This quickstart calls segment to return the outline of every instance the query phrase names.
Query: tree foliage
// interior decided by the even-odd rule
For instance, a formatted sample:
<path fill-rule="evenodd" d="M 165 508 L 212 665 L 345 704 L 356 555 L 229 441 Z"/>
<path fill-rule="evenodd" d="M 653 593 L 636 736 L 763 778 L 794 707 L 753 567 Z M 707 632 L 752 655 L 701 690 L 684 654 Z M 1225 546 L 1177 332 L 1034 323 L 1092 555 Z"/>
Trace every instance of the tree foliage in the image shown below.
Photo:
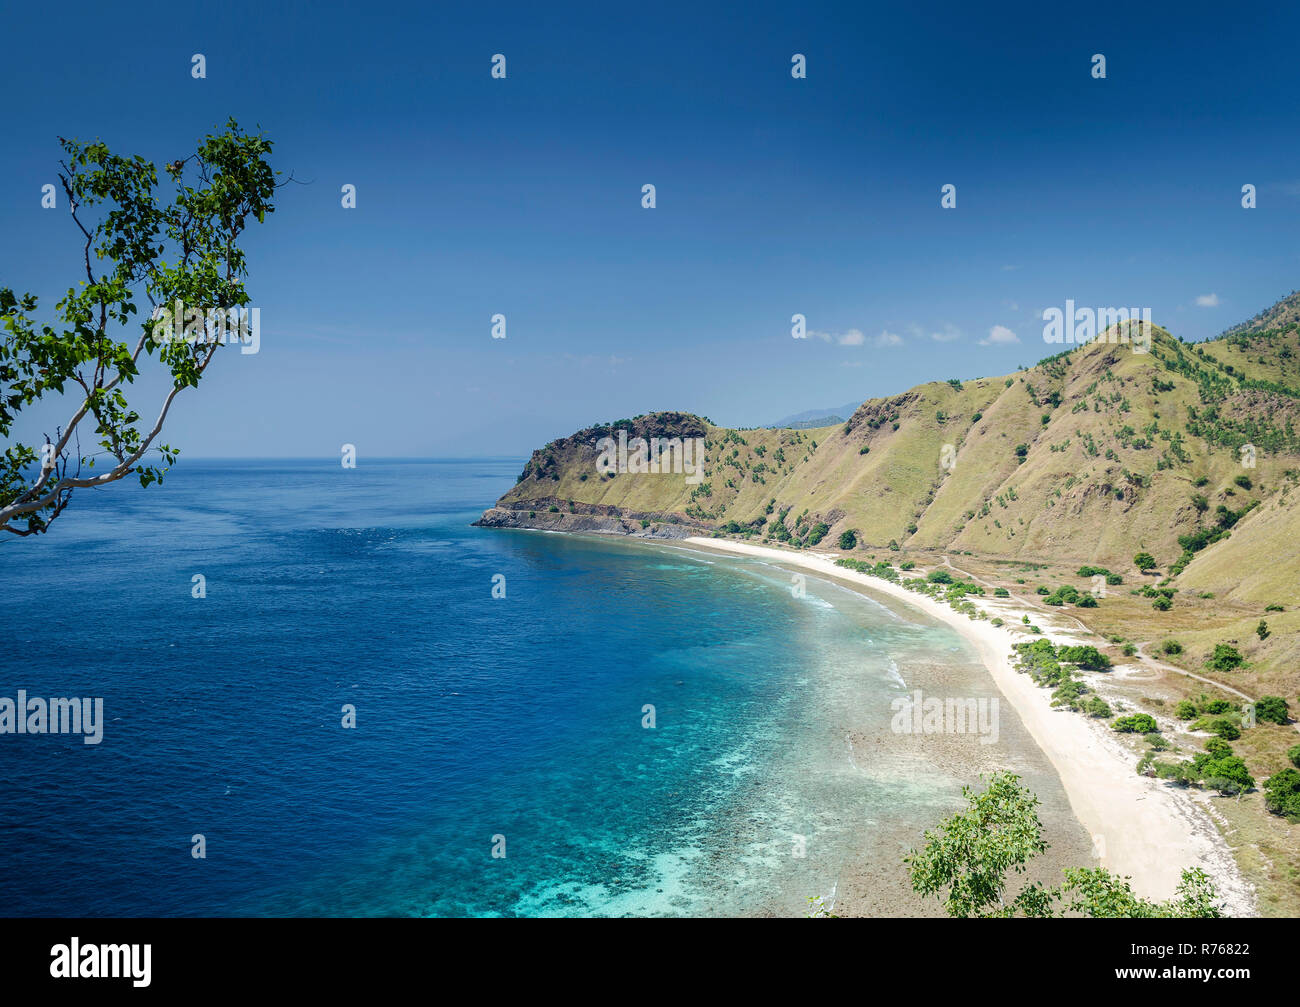
<path fill-rule="evenodd" d="M 186 312 L 243 310 L 251 300 L 244 285 L 248 265 L 239 241 L 251 219 L 261 222 L 274 210 L 275 174 L 266 160 L 273 144 L 261 134 L 246 134 L 232 118 L 222 131 L 205 136 L 193 154 L 165 165 L 170 195 L 160 194 L 158 167 L 142 157 L 114 154 L 105 143 L 63 139 L 60 178 L 73 221 L 82 238 L 78 271 L 85 276 L 56 303 L 53 321 L 38 321 L 38 297 L 0 286 L 0 436 L 8 440 L 21 413 L 48 399 L 71 409 L 71 417 L 40 444 L 8 443 L 0 460 L 0 528 L 18 535 L 40 534 L 64 510 L 75 488 L 102 486 L 134 473 L 144 487 L 161 480 L 178 451 L 157 440 L 176 394 L 197 385 L 220 345 L 203 322 L 185 328 L 185 339 L 169 338 L 170 327 L 154 324 L 179 301 Z M 147 358 L 156 358 L 172 384 L 154 421 L 145 421 L 125 395 Z M 82 443 L 81 434 L 93 426 L 94 447 Z M 138 318 L 143 301 L 150 305 L 149 318 Z"/>
<path fill-rule="evenodd" d="M 962 788 L 969 807 L 941 823 L 937 830 L 926 830 L 924 850 L 910 850 L 903 862 L 909 865 L 913 888 L 921 894 L 939 897 L 950 917 L 1006 917 L 1015 915 L 1018 908 L 1025 915 L 1044 915 L 1043 891 L 1032 884 L 1009 902 L 1005 898 L 1007 870 L 1023 874 L 1027 861 L 1048 848 L 1035 809 L 1040 801 L 1018 783 L 1019 777 L 1006 772 L 994 774 L 985 790 L 976 795 L 971 787 Z"/>
<path fill-rule="evenodd" d="M 1121 733 L 1138 733 L 1145 734 L 1155 732 L 1159 730 L 1158 724 L 1153 717 L 1144 713 L 1134 713 L 1119 718 L 1111 724 L 1114 730 Z"/>
<path fill-rule="evenodd" d="M 1285 817 L 1291 821 L 1300 821 L 1300 773 L 1296 769 L 1286 768 L 1275 774 L 1264 782 L 1264 803 L 1268 811 Z"/>
<path fill-rule="evenodd" d="M 1141 898 L 1134 893 L 1127 879 L 1114 875 L 1102 868 L 1071 868 L 1065 870 L 1066 881 L 1059 891 L 1067 911 L 1091 918 L 1220 918 L 1223 914 L 1216 901 L 1217 893 L 1207 874 L 1199 868 L 1184 870 L 1174 899 L 1168 902 L 1156 903 Z"/>
<path fill-rule="evenodd" d="M 1244 663 L 1244 657 L 1235 647 L 1229 644 L 1216 644 L 1211 655 L 1205 662 L 1208 668 L 1215 671 L 1227 672 L 1235 670 Z"/>
<path fill-rule="evenodd" d="M 1257 722 L 1268 722 L 1285 725 L 1289 722 L 1289 705 L 1284 697 L 1274 696 L 1261 696 L 1255 705 L 1255 713 Z"/>
<path fill-rule="evenodd" d="M 1038 799 L 1009 772 L 994 773 L 985 790 L 977 794 L 970 787 L 962 788 L 968 807 L 941 823 L 936 830 L 926 830 L 923 850 L 911 850 L 905 858 L 915 892 L 938 897 L 948 915 L 961 918 L 1056 917 L 1072 914 L 1095 918 L 1216 918 L 1223 915 L 1210 877 L 1199 869 L 1184 870 L 1175 899 L 1160 903 L 1143 900 L 1132 891 L 1129 881 L 1102 868 L 1073 868 L 1065 870 L 1065 883 L 1054 889 L 1030 883 L 1014 896 L 1007 898 L 1007 870 L 1022 874 L 1029 859 L 1047 849 L 1037 811 Z"/>

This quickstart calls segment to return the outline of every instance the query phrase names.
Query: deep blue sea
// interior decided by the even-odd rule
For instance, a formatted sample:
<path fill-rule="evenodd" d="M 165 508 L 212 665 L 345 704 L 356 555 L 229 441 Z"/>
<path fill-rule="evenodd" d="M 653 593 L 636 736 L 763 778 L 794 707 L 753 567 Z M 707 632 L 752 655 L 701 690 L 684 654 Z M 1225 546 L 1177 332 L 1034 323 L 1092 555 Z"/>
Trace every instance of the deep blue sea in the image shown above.
<path fill-rule="evenodd" d="M 961 782 L 889 740 L 890 697 L 902 695 L 908 664 L 952 662 L 974 694 L 995 694 L 957 636 L 942 626 L 920 624 L 833 584 L 809 578 L 807 598 L 792 597 L 790 574 L 773 566 L 660 544 L 471 528 L 471 521 L 513 483 L 521 461 L 363 462 L 353 471 L 332 462 L 184 462 L 148 491 L 126 483 L 78 496 L 45 537 L 0 540 L 0 696 L 104 697 L 104 738 L 96 747 L 69 736 L 0 736 L 0 915 L 684 915 L 801 912 L 807 895 L 834 896 L 847 868 L 884 853 L 894 874 L 902 840 L 952 808 Z M 205 578 L 206 598 L 192 597 L 194 575 Z M 504 576 L 505 598 L 492 597 L 494 576 Z M 356 727 L 342 726 L 347 704 L 356 708 Z M 195 835 L 202 835 L 206 857 L 192 856 Z M 645 706 L 654 706 L 655 727 L 643 727 Z"/>

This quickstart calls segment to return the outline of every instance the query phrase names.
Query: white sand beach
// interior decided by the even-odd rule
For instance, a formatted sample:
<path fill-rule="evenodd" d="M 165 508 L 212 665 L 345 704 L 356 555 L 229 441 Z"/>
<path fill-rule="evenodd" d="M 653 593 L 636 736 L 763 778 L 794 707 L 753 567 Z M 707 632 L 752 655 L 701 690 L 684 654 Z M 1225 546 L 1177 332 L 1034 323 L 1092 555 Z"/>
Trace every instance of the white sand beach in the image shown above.
<path fill-rule="evenodd" d="M 1135 891 L 1142 897 L 1165 900 L 1174 894 L 1183 868 L 1200 867 L 1214 879 L 1230 916 L 1256 915 L 1252 888 L 1243 880 L 1230 853 L 1197 794 L 1136 774 L 1135 756 L 1122 745 L 1105 724 L 1050 705 L 1050 692 L 1015 670 L 1011 661 L 1012 645 L 1027 638 L 1022 632 L 972 619 L 935 600 L 888 581 L 835 566 L 836 553 L 786 550 L 719 539 L 692 537 L 682 543 L 695 548 L 740 554 L 808 571 L 899 600 L 952 627 L 974 646 L 997 686 L 1058 773 L 1077 819 L 1093 837 L 1098 864 L 1129 878 Z M 1012 599 L 972 598 L 985 611 L 1017 625 L 1026 611 L 1055 642 L 1103 642 L 1082 634 L 1079 628 L 1048 626 L 1040 609 L 1026 609 Z"/>

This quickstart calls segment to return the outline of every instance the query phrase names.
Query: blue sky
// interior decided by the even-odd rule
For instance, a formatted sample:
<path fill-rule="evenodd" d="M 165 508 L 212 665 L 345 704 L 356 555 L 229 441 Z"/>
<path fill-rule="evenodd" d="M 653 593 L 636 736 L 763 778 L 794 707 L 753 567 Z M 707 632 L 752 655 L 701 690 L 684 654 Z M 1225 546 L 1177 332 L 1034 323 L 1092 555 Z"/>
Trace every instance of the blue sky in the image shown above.
<path fill-rule="evenodd" d="M 48 309 L 77 275 L 78 237 L 66 213 L 40 209 L 40 185 L 55 180 L 58 135 L 103 138 L 117 151 L 172 161 L 230 115 L 275 140 L 274 165 L 306 182 L 281 191 L 276 214 L 249 235 L 250 293 L 262 316 L 261 353 L 221 355 L 202 386 L 179 397 L 166 437 L 188 456 L 333 456 L 349 441 L 365 456 L 518 455 L 587 424 L 657 409 L 688 409 L 737 426 L 897 391 L 926 380 L 1005 373 L 1055 351 L 1042 342 L 1041 310 L 1071 298 L 1081 305 L 1151 307 L 1154 320 L 1190 340 L 1214 335 L 1300 286 L 1300 83 L 1294 50 L 1300 15 L 1284 6 L 1114 5 L 937 5 L 785 4 L 717 5 L 362 4 L 72 5 L 55 15 L 34 6 L 6 12 L 6 141 L 0 149 L 0 284 L 41 294 Z M 141 412 L 152 416 L 161 387 L 139 382 Z M 791 339 L 793 313 L 826 338 Z M 506 314 L 508 338 L 491 340 L 489 318 Z M 791 54 L 807 56 L 807 80 L 791 79 Z M 957 186 L 957 209 L 940 209 L 940 187 Z M 191 79 L 191 54 L 205 54 L 208 78 Z M 357 186 L 357 209 L 339 206 L 343 183 Z M 507 79 L 490 77 L 492 54 L 506 54 Z M 1258 208 L 1242 210 L 1241 186 L 1257 186 Z M 641 208 L 642 184 L 657 186 L 657 208 Z M 1092 54 L 1106 55 L 1107 79 L 1091 77 Z"/>

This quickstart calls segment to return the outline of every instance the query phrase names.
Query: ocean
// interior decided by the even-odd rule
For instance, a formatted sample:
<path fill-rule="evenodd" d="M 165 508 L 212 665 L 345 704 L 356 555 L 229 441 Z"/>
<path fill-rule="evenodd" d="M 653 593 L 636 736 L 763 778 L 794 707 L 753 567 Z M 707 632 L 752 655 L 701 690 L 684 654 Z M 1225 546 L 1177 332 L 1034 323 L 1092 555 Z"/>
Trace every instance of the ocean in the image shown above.
<path fill-rule="evenodd" d="M 971 736 L 920 738 L 892 731 L 893 701 L 921 686 L 964 697 L 999 696 L 971 650 L 954 631 L 894 602 L 878 602 L 809 575 L 801 598 L 780 566 L 660 543 L 473 528 L 470 523 L 513 483 L 523 461 L 362 461 L 354 471 L 328 461 L 181 461 L 158 488 L 123 484 L 78 495 L 47 536 L 0 541 L 1 696 L 102 697 L 102 743 L 71 735 L 0 735 L 0 915 L 632 916 L 801 915 L 814 895 L 844 911 L 909 915 L 935 911 L 910 892 L 899 859 L 925 828 L 960 806 L 960 788 L 990 768 L 1014 768 L 1038 791 L 1054 844 L 1081 863 L 1088 847 L 1053 774 L 1004 703 L 996 745 Z"/>

